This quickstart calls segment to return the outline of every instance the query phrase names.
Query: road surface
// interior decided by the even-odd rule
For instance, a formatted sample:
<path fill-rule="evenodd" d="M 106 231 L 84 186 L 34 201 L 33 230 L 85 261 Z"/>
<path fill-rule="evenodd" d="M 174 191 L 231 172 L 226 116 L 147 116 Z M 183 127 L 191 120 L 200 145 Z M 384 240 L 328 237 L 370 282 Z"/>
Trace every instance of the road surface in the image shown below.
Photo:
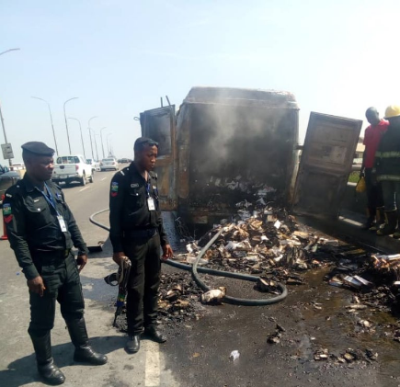
<path fill-rule="evenodd" d="M 108 206 L 108 189 L 113 172 L 96 173 L 94 184 L 65 188 L 66 199 L 74 214 L 88 245 L 95 245 L 100 241 L 106 241 L 103 252 L 91 257 L 81 276 L 86 305 L 86 320 L 91 341 L 95 349 L 108 355 L 109 363 L 102 367 L 75 365 L 72 359 L 73 348 L 58 309 L 52 337 L 54 359 L 66 375 L 66 386 L 99 387 L 131 387 L 235 387 L 358 386 L 400 386 L 399 345 L 387 340 L 377 341 L 373 335 L 356 336 L 352 331 L 353 323 L 341 308 L 344 301 L 351 297 L 351 293 L 322 285 L 322 273 L 310 273 L 309 284 L 301 289 L 289 287 L 290 295 L 285 302 L 269 307 L 239 307 L 227 305 L 205 307 L 201 320 L 181 322 L 165 329 L 170 338 L 166 344 L 160 345 L 144 340 L 141 351 L 135 355 L 127 355 L 123 349 L 126 337 L 112 328 L 116 290 L 104 283 L 103 277 L 115 271 L 116 267 L 112 261 L 107 232 L 92 225 L 88 219 L 91 214 Z M 25 281 L 7 241 L 2 241 L 0 247 L 0 387 L 42 386 L 36 371 L 32 347 L 27 331 L 29 320 L 28 292 Z M 320 347 L 339 352 L 349 347 L 371 348 L 380 354 L 379 361 L 371 364 L 330 365 L 312 360 L 314 351 Z M 251 287 L 239 282 L 220 280 L 233 293 L 244 296 L 252 292 Z M 267 343 L 268 336 L 273 333 L 277 322 L 286 329 L 279 344 L 273 345 Z M 229 356 L 234 349 L 240 352 L 239 360 L 231 361 Z M 322 302 L 323 310 L 314 310 L 310 304 L 314 301 Z M 107 224 L 107 214 L 99 218 Z M 396 322 L 393 318 L 387 317 L 390 324 Z M 172 271 L 169 267 L 163 266 L 163 270 Z"/>

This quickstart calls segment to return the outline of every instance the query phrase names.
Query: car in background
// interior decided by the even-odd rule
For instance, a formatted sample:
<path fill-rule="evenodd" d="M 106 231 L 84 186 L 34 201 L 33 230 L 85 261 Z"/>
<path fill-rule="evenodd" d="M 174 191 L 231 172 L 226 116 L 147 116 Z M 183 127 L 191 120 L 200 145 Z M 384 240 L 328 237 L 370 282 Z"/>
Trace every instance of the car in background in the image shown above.
<path fill-rule="evenodd" d="M 13 170 L 11 171 L 24 170 L 25 168 L 24 164 L 12 164 L 11 169 Z"/>
<path fill-rule="evenodd" d="M 101 172 L 102 171 L 111 170 L 115 170 L 115 171 L 119 170 L 119 166 L 117 160 L 114 158 L 104 158 L 100 163 Z"/>
<path fill-rule="evenodd" d="M 94 174 L 92 170 L 92 166 L 86 163 L 86 159 L 84 159 L 82 155 L 69 155 L 67 156 L 61 156 L 57 157 L 54 167 L 53 175 L 52 180 L 56 183 L 62 183 L 68 184 L 72 182 L 78 182 L 84 186 L 87 182 L 94 183 Z"/>
<path fill-rule="evenodd" d="M 123 159 L 119 159 L 118 162 L 120 164 L 129 164 L 133 161 L 131 159 L 125 158 L 121 158 Z"/>
<path fill-rule="evenodd" d="M 100 162 L 93 159 L 86 159 L 87 164 L 91 165 L 92 166 L 92 170 L 97 172 L 101 171 L 100 164 Z"/>
<path fill-rule="evenodd" d="M 3 195 L 5 195 L 6 190 L 15 184 L 21 179 L 21 175 L 19 173 L 14 171 L 10 171 L 8 167 L 0 165 L 0 203 L 2 203 L 3 197 Z"/>

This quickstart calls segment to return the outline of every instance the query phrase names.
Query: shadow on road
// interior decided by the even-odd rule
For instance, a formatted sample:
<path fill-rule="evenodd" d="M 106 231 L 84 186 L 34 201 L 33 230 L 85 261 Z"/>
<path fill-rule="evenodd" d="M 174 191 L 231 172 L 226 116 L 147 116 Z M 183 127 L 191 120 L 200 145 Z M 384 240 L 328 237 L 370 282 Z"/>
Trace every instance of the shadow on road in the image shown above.
<path fill-rule="evenodd" d="M 36 368 L 35 356 L 33 354 L 11 362 L 7 367 L 8 370 L 0 371 L 0 386 L 15 387 L 35 382 L 42 382 Z M 123 347 L 125 343 L 125 338 L 121 336 L 107 336 L 105 337 L 95 337 L 90 339 L 91 344 L 95 350 L 105 354 L 109 354 Z M 82 366 L 82 364 L 73 362 L 73 345 L 69 343 L 53 346 L 53 356 L 57 365 L 62 369 L 64 367 L 78 365 Z"/>

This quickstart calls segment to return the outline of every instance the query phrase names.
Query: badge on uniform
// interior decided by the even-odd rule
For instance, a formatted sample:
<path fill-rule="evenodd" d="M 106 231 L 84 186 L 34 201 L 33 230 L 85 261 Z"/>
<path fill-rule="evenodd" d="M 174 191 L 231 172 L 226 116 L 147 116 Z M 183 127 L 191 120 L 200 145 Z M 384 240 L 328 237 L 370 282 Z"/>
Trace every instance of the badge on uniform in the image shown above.
<path fill-rule="evenodd" d="M 64 217 L 60 215 L 58 216 L 57 217 L 61 231 L 63 232 L 67 232 L 67 229 L 64 218 Z"/>
<path fill-rule="evenodd" d="M 156 210 L 154 198 L 150 197 L 147 199 L 148 209 L 150 211 L 154 211 Z"/>
<path fill-rule="evenodd" d="M 112 197 L 116 197 L 118 195 L 118 191 L 119 187 L 117 182 L 112 182 L 111 185 L 111 195 Z"/>
<path fill-rule="evenodd" d="M 7 203 L 3 204 L 3 214 L 4 222 L 6 223 L 10 223 L 13 217 L 12 213 L 11 204 Z"/>

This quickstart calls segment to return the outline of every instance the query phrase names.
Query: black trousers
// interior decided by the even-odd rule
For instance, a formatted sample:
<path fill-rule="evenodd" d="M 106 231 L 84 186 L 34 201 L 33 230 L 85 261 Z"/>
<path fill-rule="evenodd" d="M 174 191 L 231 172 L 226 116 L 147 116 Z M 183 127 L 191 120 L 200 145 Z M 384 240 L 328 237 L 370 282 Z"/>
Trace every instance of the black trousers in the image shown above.
<path fill-rule="evenodd" d="M 380 183 L 376 182 L 376 180 L 373 176 L 372 172 L 372 168 L 365 168 L 365 175 L 366 189 L 368 208 L 370 212 L 370 216 L 374 218 L 376 214 L 376 208 L 383 207 L 384 203 L 383 202 L 383 198 L 382 187 Z"/>
<path fill-rule="evenodd" d="M 31 321 L 28 331 L 31 337 L 41 337 L 48 333 L 53 328 L 55 316 L 56 301 L 60 302 L 62 316 L 67 321 L 79 320 L 83 318 L 84 310 L 84 302 L 78 269 L 76 261 L 72 253 L 65 257 L 61 254 L 57 256 L 47 253 L 42 256 L 35 258 L 35 264 L 44 281 L 46 289 L 43 296 L 30 292 Z"/>
<path fill-rule="evenodd" d="M 124 252 L 128 257 L 132 263 L 132 267 L 127 290 L 127 312 L 128 334 L 133 335 L 142 333 L 145 328 L 155 325 L 157 321 L 158 307 L 158 293 L 160 281 L 161 264 L 160 255 L 160 238 L 158 232 L 152 237 L 148 238 L 126 237 L 123 243 Z"/>

